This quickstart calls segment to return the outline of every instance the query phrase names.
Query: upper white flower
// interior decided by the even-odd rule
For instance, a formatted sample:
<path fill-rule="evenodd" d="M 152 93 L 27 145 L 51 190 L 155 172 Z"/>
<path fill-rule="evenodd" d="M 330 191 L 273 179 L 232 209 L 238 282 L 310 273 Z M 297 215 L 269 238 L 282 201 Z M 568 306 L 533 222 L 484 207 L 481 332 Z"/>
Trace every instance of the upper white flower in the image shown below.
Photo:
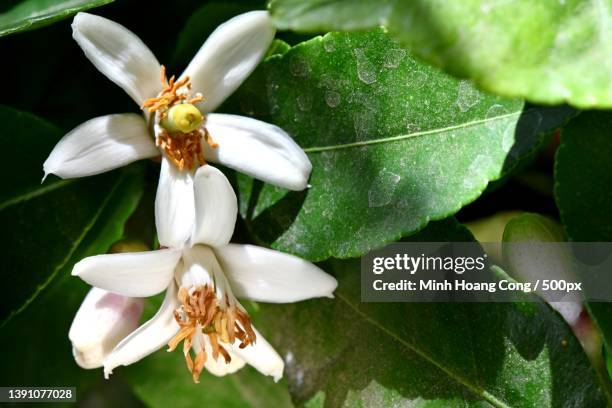
<path fill-rule="evenodd" d="M 72 25 L 74 38 L 97 69 L 122 88 L 144 111 L 144 115 L 128 114 L 107 115 L 90 120 L 77 127 L 62 138 L 43 165 L 45 175 L 55 174 L 63 178 L 81 177 L 101 173 L 141 159 L 162 155 L 162 165 L 156 205 L 160 242 L 163 246 L 176 247 L 182 245 L 189 237 L 196 215 L 194 208 L 194 171 L 206 161 L 217 162 L 270 183 L 293 190 L 305 189 L 312 167 L 307 156 L 288 134 L 277 126 L 242 116 L 212 113 L 250 74 L 262 59 L 275 34 L 267 11 L 253 11 L 235 17 L 218 27 L 202 46 L 183 74 L 177 79 L 166 77 L 165 69 L 141 40 L 126 28 L 105 18 L 85 13 L 76 14 Z"/>
<path fill-rule="evenodd" d="M 75 265 L 72 273 L 93 286 L 129 297 L 142 297 L 151 296 L 166 290 L 165 300 L 155 316 L 120 342 L 103 360 L 105 375 L 109 375 L 115 367 L 132 364 L 168 343 L 171 351 L 182 342 L 186 361 L 196 383 L 204 366 L 215 375 L 224 375 L 238 370 L 247 362 L 264 374 L 273 376 L 277 381 L 282 375 L 284 365 L 282 360 L 270 345 L 251 324 L 249 315 L 236 298 L 242 298 L 265 302 L 282 303 L 294 302 L 317 297 L 331 297 L 337 285 L 336 280 L 311 263 L 291 255 L 251 245 L 229 244 L 237 214 L 237 200 L 229 182 L 221 172 L 206 164 L 196 173 L 196 183 L 208 193 L 204 195 L 196 195 L 196 208 L 202 216 L 197 224 L 189 244 L 178 248 L 166 248 L 154 251 L 100 255 L 86 258 Z"/>

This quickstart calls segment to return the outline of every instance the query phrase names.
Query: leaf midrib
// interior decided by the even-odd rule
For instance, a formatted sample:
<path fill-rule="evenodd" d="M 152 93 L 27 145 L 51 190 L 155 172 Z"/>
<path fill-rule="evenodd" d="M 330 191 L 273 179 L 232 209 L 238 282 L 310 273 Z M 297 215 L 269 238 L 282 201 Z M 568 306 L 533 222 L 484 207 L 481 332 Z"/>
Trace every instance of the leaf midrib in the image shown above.
<path fill-rule="evenodd" d="M 499 399 L 495 396 L 479 386 L 473 384 L 467 379 L 445 367 L 424 351 L 400 337 L 390 330 L 373 319 L 351 303 L 343 294 L 336 292 L 334 295 L 339 299 L 346 303 L 350 308 L 367 322 L 371 324 L 381 331 L 400 343 L 428 362 L 432 364 L 460 384 L 464 386 L 471 392 L 484 399 L 497 408 L 511 408 L 509 405 Z"/>
<path fill-rule="evenodd" d="M 60 188 L 67 186 L 75 182 L 77 179 L 68 179 L 66 180 L 61 180 L 55 183 L 46 185 L 24 193 L 18 195 L 14 197 L 8 199 L 1 203 L 0 204 L 0 212 L 6 208 L 24 201 L 29 200 L 48 193 Z"/>
<path fill-rule="evenodd" d="M 500 120 L 519 115 L 523 113 L 530 113 L 530 111 L 525 111 L 521 110 L 519 111 L 510 113 L 494 117 L 464 123 L 456 125 L 419 132 L 416 132 L 409 134 L 393 136 L 385 138 L 362 141 L 330 146 L 309 147 L 302 149 L 307 153 L 317 153 L 326 151 L 346 149 L 348 148 L 361 147 L 369 145 L 399 141 L 411 138 L 446 132 L 470 127 L 488 123 L 489 122 Z"/>

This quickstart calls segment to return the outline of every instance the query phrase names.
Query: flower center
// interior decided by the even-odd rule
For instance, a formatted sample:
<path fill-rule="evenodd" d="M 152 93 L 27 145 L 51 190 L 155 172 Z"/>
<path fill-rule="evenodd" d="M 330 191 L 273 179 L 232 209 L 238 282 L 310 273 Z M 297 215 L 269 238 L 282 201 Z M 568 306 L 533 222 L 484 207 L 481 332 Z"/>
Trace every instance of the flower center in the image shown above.
<path fill-rule="evenodd" d="M 162 132 L 157 136 L 156 145 L 162 149 L 169 160 L 181 171 L 186 169 L 191 170 L 205 164 L 205 161 L 202 149 L 201 141 L 203 136 L 201 132 L 197 130 L 189 133 L 183 133 L 171 134 L 167 132 Z"/>
<path fill-rule="evenodd" d="M 200 111 L 193 104 L 187 103 L 181 103 L 173 106 L 168 109 L 167 114 L 161 121 L 160 124 L 163 128 L 173 133 L 189 133 L 199 129 L 203 122 L 204 118 Z"/>
<path fill-rule="evenodd" d="M 240 349 L 256 342 L 256 335 L 252 327 L 249 315 L 238 305 L 231 305 L 227 295 L 222 300 L 216 297 L 214 288 L 207 284 L 193 289 L 191 293 L 184 287 L 180 288 L 178 295 L 181 306 L 175 312 L 175 318 L 181 329 L 168 343 L 169 351 L 173 351 L 183 340 L 183 350 L 188 368 L 192 375 L 194 382 L 198 383 L 200 375 L 207 358 L 205 347 L 204 336 L 208 336 L 212 358 L 216 360 L 222 355 L 226 364 L 231 363 L 231 356 L 221 343 L 233 344 L 236 339 L 240 340 Z M 195 361 L 191 355 L 192 348 L 195 353 Z"/>
<path fill-rule="evenodd" d="M 157 97 L 147 99 L 143 104 L 143 109 L 147 109 L 151 113 L 155 113 L 155 123 L 156 145 L 160 147 L 172 164 L 180 170 L 192 170 L 206 163 L 201 145 L 202 139 L 213 148 L 218 147 L 204 126 L 205 117 L 194 104 L 203 100 L 203 96 L 198 92 L 191 98 L 191 91 L 192 87 L 188 75 L 177 81 L 173 75 L 168 81 L 165 68 L 162 64 L 161 71 L 161 80 L 163 88 Z"/>

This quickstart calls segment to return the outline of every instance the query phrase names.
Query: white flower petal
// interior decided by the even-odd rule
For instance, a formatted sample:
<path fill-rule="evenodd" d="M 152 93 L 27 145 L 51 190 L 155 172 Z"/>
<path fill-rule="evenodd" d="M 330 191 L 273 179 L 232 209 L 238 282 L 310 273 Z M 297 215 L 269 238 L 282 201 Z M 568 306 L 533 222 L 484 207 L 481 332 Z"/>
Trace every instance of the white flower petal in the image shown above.
<path fill-rule="evenodd" d="M 212 347 L 208 336 L 202 335 L 207 356 L 205 364 L 205 368 L 212 374 L 216 376 L 224 376 L 228 374 L 231 374 L 241 369 L 245 365 L 245 361 L 236 355 L 229 346 L 225 348 L 231 358 L 230 364 L 226 363 L 223 357 L 220 355 L 216 361 L 212 355 Z"/>
<path fill-rule="evenodd" d="M 181 267 L 176 270 L 175 278 L 178 286 L 186 288 L 197 287 L 208 284 L 213 284 L 213 277 L 216 270 L 221 270 L 218 262 L 211 248 L 201 245 L 197 245 L 191 248 L 185 248 L 183 251 L 182 263 Z"/>
<path fill-rule="evenodd" d="M 79 366 L 83 368 L 96 368 L 102 366 L 103 360 L 121 340 L 137 328 L 144 304 L 143 299 L 123 296 L 94 287 L 88 293 L 80 307 L 71 325 L 68 336 L 72 344 L 74 357 Z"/>
<path fill-rule="evenodd" d="M 217 257 L 230 283 L 236 297 L 271 303 L 289 303 L 317 297 L 333 297 L 333 292 L 337 286 L 337 280 L 313 264 L 300 258 L 277 251 L 251 245 L 230 244 L 215 250 Z"/>
<path fill-rule="evenodd" d="M 235 17 L 221 25 L 214 31 L 202 46 L 183 74 L 190 77 L 194 92 L 201 92 L 205 99 L 197 105 L 203 112 L 212 112 L 250 75 L 264 56 L 273 39 L 275 31 L 271 23 L 269 14 L 265 11 L 253 11 Z"/>
<path fill-rule="evenodd" d="M 204 244 L 215 247 L 226 245 L 231 239 L 235 226 L 238 211 L 236 194 L 228 180 L 222 172 L 208 164 L 199 168 L 196 173 L 194 182 L 195 194 L 195 210 L 196 216 L 195 229 L 191 241 L 192 245 L 198 243 Z"/>
<path fill-rule="evenodd" d="M 211 114 L 207 116 L 206 126 L 213 140 L 218 144 L 218 148 L 211 148 L 207 143 L 203 143 L 206 160 L 219 163 L 272 184 L 292 190 L 303 190 L 307 185 L 312 166 L 306 154 L 293 140 L 290 136 L 279 127 L 257 120 L 241 116 L 225 114 Z"/>
<path fill-rule="evenodd" d="M 174 312 L 179 306 L 175 284 L 171 283 L 167 290 L 165 298 L 163 303 L 156 315 L 119 343 L 104 361 L 104 371 L 106 379 L 111 374 L 113 369 L 121 365 L 125 366 L 138 361 L 167 344 L 178 331 L 179 327 L 174 318 Z"/>
<path fill-rule="evenodd" d="M 155 204 L 155 208 L 156 226 L 160 245 L 172 248 L 181 248 L 189 238 L 194 227 L 195 219 L 195 212 L 193 175 L 187 171 L 181 171 L 173 165 L 164 157 L 162 160 L 161 170 Z"/>
<path fill-rule="evenodd" d="M 45 177 L 49 174 L 55 174 L 63 178 L 82 177 L 105 172 L 109 170 L 123 166 L 140 159 L 158 156 L 159 152 L 147 130 L 146 124 L 142 116 L 135 114 L 113 114 L 92 119 L 82 124 L 64 136 L 54 148 L 43 165 Z"/>
<path fill-rule="evenodd" d="M 140 107 L 146 99 L 156 96 L 161 90 L 160 72 L 161 66 L 149 48 L 133 33 L 121 25 L 105 18 L 81 12 L 75 16 L 72 25 L 73 37 L 96 68 L 131 96 Z"/>
<path fill-rule="evenodd" d="M 275 382 L 279 381 L 283 377 L 284 364 L 283 360 L 274 349 L 257 330 L 253 328 L 256 334 L 256 342 L 241 349 L 239 346 L 241 341 L 237 340 L 230 347 L 234 354 L 241 358 L 260 372 L 265 375 L 272 376 Z"/>
<path fill-rule="evenodd" d="M 109 254 L 99 255 L 86 258 L 77 263 L 73 268 L 72 275 L 78 276 L 91 285 L 126 296 L 139 297 L 150 296 L 162 292 L 168 285 L 172 279 L 175 268 L 181 256 L 181 250 L 161 249 L 161 250 L 142 252 Z"/>

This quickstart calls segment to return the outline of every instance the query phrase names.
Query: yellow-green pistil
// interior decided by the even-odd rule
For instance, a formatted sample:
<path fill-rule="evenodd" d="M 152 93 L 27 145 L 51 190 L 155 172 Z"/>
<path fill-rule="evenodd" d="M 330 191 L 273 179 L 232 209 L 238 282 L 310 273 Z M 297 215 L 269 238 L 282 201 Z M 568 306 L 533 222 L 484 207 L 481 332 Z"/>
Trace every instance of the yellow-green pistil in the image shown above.
<path fill-rule="evenodd" d="M 161 120 L 160 125 L 165 129 L 172 133 L 190 133 L 200 128 L 203 122 L 204 118 L 199 109 L 192 104 L 188 103 L 179 103 L 169 108 L 165 117 Z"/>

